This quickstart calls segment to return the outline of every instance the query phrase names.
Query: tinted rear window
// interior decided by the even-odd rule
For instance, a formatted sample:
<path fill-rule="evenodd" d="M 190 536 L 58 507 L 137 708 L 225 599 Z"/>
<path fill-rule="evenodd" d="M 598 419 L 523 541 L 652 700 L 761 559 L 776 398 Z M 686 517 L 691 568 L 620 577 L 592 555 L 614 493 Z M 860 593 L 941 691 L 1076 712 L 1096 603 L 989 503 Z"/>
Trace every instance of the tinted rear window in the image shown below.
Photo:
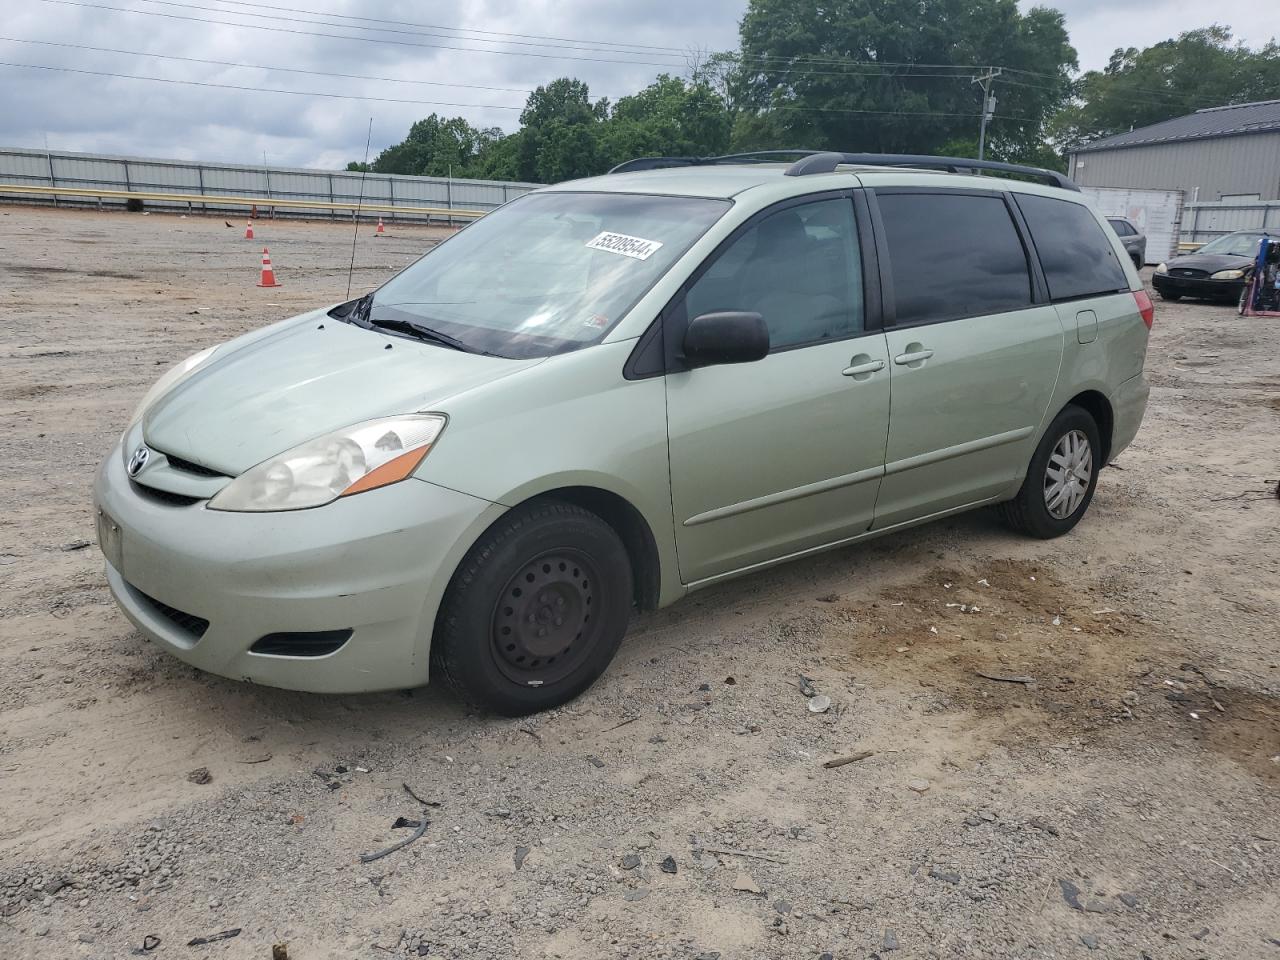
<path fill-rule="evenodd" d="M 1088 209 L 1077 203 L 1021 193 L 1015 198 L 1028 224 L 1048 285 L 1051 299 L 1062 300 L 1105 294 L 1128 289 L 1127 279 L 1103 229 Z"/>
<path fill-rule="evenodd" d="M 891 265 L 897 324 L 932 322 L 998 313 L 1025 307 L 1031 304 L 1031 283 L 1025 252 L 1003 199 L 997 197 L 954 194 L 876 194 L 884 226 Z"/>

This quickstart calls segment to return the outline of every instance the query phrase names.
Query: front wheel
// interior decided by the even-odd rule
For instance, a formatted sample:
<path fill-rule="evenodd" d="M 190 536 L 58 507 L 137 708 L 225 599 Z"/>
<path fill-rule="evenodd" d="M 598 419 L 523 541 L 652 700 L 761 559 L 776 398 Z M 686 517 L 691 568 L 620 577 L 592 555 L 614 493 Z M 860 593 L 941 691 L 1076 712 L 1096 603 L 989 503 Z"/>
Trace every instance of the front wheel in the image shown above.
<path fill-rule="evenodd" d="M 1176 302 L 1182 299 L 1182 295 L 1178 293 L 1161 291 L 1158 291 L 1162 300 L 1173 302 Z"/>
<path fill-rule="evenodd" d="M 1014 529 L 1042 539 L 1050 539 L 1066 533 L 1078 523 L 1090 504 L 1096 486 L 1100 446 L 1099 432 L 1093 417 L 1081 407 L 1068 405 L 1055 418 L 1044 435 L 1032 459 L 1022 486 L 1013 500 L 1001 505 L 1003 516 Z"/>
<path fill-rule="evenodd" d="M 572 504 L 549 500 L 515 508 L 479 538 L 455 572 L 438 615 L 432 643 L 432 671 L 443 675 L 466 701 L 509 717 L 527 714 L 563 704 L 589 687 L 611 662 L 627 629 L 633 595 L 632 571 L 626 549 L 613 529 L 596 515 Z"/>

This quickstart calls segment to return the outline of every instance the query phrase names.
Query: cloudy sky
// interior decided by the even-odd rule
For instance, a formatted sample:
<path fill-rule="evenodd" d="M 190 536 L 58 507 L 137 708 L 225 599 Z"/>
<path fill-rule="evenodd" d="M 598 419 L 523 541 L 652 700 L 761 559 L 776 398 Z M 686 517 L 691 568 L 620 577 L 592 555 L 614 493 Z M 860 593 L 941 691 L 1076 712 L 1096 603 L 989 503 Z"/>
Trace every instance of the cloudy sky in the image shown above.
<path fill-rule="evenodd" d="M 278 0 L 0 0 L 0 145 L 91 151 L 162 157 L 249 162 L 337 168 L 362 155 L 369 118 L 373 119 L 372 152 L 402 139 L 412 121 L 433 111 L 464 116 L 477 125 L 513 129 L 528 90 L 558 76 L 573 75 L 588 81 L 594 95 L 616 98 L 642 87 L 661 71 L 683 73 L 695 52 L 733 49 L 746 0 L 647 0 L 638 4 L 581 0 L 451 0 Z M 1059 0 L 1084 69 L 1102 66 L 1116 45 L 1146 46 L 1185 29 L 1207 25 L 1209 14 L 1198 0 L 1154 0 L 1141 4 L 1119 4 L 1111 0 Z M 1273 0 L 1238 0 L 1216 11 L 1242 40 L 1256 46 L 1270 38 L 1261 26 L 1275 22 Z M 185 84 L 127 79 L 107 74 L 189 81 Z M 300 91 L 310 95 L 255 92 L 244 88 Z M 366 100 L 313 96 L 318 92 L 378 99 Z"/>

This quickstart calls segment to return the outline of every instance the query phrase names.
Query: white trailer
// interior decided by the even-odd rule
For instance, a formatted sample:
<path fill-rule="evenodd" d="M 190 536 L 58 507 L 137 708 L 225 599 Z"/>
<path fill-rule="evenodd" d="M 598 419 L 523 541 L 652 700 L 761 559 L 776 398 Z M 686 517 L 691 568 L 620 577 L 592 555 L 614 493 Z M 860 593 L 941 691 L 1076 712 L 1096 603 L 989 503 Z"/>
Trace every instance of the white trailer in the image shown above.
<path fill-rule="evenodd" d="M 1089 198 L 1105 217 L 1125 217 L 1147 236 L 1146 263 L 1151 264 L 1167 260 L 1177 255 L 1184 196 L 1183 191 L 1081 186 L 1082 193 Z"/>

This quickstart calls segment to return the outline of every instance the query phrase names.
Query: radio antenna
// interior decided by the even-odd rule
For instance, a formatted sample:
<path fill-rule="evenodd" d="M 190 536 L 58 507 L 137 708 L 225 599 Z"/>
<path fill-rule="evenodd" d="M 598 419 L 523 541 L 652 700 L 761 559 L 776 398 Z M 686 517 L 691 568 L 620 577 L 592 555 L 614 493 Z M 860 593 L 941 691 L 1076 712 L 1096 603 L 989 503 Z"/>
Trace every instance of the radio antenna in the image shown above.
<path fill-rule="evenodd" d="M 357 205 L 354 215 L 354 221 L 353 238 L 346 295 L 349 299 L 351 289 L 358 234 L 359 220 L 362 206 L 365 182 L 368 170 L 368 158 L 371 141 L 372 118 L 370 116 L 365 151 Z"/>

